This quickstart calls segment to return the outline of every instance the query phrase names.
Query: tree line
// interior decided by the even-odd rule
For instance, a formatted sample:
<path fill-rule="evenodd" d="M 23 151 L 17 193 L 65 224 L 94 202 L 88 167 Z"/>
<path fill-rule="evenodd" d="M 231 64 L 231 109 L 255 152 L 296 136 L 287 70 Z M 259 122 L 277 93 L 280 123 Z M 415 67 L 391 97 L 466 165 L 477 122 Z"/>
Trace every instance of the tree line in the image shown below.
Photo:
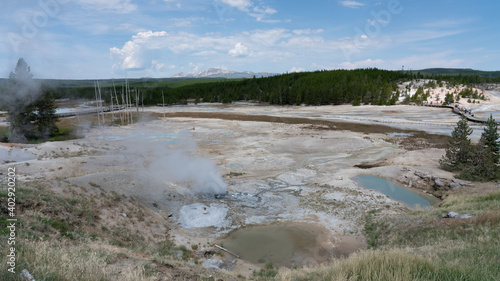
<path fill-rule="evenodd" d="M 397 83 L 414 79 L 436 79 L 438 83 L 445 81 L 451 85 L 459 84 L 472 85 L 476 83 L 491 82 L 497 78 L 487 78 L 469 75 L 462 76 L 436 75 L 425 75 L 421 73 L 382 70 L 374 68 L 369 69 L 318 71 L 312 72 L 290 73 L 269 77 L 238 80 L 223 80 L 218 82 L 200 83 L 174 88 L 169 87 L 162 83 L 149 82 L 141 83 L 130 83 L 130 89 L 138 92 L 144 105 L 171 104 L 184 103 L 188 100 L 194 100 L 198 102 L 215 102 L 230 103 L 236 101 L 253 101 L 264 102 L 276 105 L 324 105 L 353 104 L 394 105 L 399 98 Z M 94 87 L 60 87 L 53 90 L 57 98 L 82 98 L 93 99 L 95 91 Z M 122 90 L 123 85 L 102 87 L 103 99 L 109 100 L 113 92 Z"/>
<path fill-rule="evenodd" d="M 402 79 L 409 79 L 409 74 L 376 69 L 359 69 L 357 70 L 342 70 L 307 72 L 286 74 L 270 77 L 239 80 L 228 80 L 217 82 L 195 84 L 177 88 L 169 88 L 162 85 L 157 86 L 141 84 L 137 85 L 130 84 L 131 88 L 142 93 L 144 104 L 149 105 L 161 104 L 164 96 L 166 104 L 181 103 L 189 99 L 206 102 L 216 102 L 229 103 L 235 101 L 254 101 L 265 102 L 275 105 L 291 105 L 296 104 L 319 105 L 351 103 L 358 104 L 363 103 L 384 105 L 395 104 L 398 98 L 397 91 L 397 82 Z M 94 93 L 93 87 L 80 87 L 78 88 L 59 88 L 55 90 L 56 97 L 91 98 Z M 113 87 L 102 87 L 103 93 L 112 93 Z M 110 95 L 102 94 L 106 97 Z"/>

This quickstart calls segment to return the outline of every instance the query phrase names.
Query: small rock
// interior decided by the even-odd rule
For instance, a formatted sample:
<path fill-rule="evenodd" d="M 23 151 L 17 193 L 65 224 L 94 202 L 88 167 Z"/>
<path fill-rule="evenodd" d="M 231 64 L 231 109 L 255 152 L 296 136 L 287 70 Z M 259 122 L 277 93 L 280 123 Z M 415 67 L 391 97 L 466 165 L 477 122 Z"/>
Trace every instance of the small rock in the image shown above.
<path fill-rule="evenodd" d="M 448 212 L 448 214 L 447 214 L 449 218 L 455 218 L 459 217 L 459 214 L 455 212 L 451 211 L 452 212 Z"/>
<path fill-rule="evenodd" d="M 211 250 L 206 251 L 204 253 L 204 257 L 208 259 L 212 257 L 215 253 L 215 251 Z"/>
<path fill-rule="evenodd" d="M 24 279 L 24 280 L 31 281 L 35 281 L 34 277 L 30 274 L 28 270 L 24 269 L 23 269 L 20 275 L 25 278 Z"/>
<path fill-rule="evenodd" d="M 72 215 L 64 211 L 60 212 L 63 213 L 61 214 L 71 218 L 74 217 Z"/>
<path fill-rule="evenodd" d="M 211 269 L 220 270 L 222 265 L 223 265 L 223 261 L 218 259 L 206 259 L 208 260 L 204 261 L 203 266 L 204 268 Z"/>
<path fill-rule="evenodd" d="M 424 173 L 424 172 L 419 171 L 415 171 L 414 174 L 416 176 L 420 178 L 421 179 L 428 181 L 430 180 L 432 176 L 429 175 Z"/>
<path fill-rule="evenodd" d="M 461 188 L 461 185 L 460 184 L 455 182 L 452 182 L 448 184 L 448 187 L 454 190 L 457 190 Z"/>
<path fill-rule="evenodd" d="M 128 216 L 124 213 L 122 213 L 123 218 L 124 217 L 126 217 Z"/>
<path fill-rule="evenodd" d="M 462 185 L 466 185 L 466 183 L 464 181 L 456 179 L 453 179 L 452 181 L 457 184 Z"/>
<path fill-rule="evenodd" d="M 444 187 L 444 183 L 439 179 L 435 179 L 434 181 L 434 185 L 437 187 Z"/>

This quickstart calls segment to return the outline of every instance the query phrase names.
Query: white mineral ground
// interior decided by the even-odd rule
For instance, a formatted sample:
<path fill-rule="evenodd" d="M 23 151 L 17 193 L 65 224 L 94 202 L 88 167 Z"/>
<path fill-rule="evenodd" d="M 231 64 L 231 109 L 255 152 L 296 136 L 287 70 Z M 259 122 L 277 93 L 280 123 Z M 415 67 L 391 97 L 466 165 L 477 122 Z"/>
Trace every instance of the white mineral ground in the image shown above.
<path fill-rule="evenodd" d="M 289 222 L 300 224 L 305 229 L 322 229 L 318 245 L 345 248 L 353 251 L 363 247 L 362 220 L 366 211 L 379 209 L 386 213 L 397 213 L 405 206 L 377 192 L 360 187 L 349 178 L 359 174 L 370 174 L 384 177 L 395 182 L 407 173 L 417 171 L 438 177 L 452 179 L 453 175 L 439 168 L 438 160 L 445 153 L 443 149 L 406 150 L 386 140 L 400 136 L 389 133 L 366 133 L 346 130 L 327 130 L 305 124 L 290 124 L 266 122 L 224 120 L 212 118 L 169 118 L 162 120 L 162 112 L 226 112 L 236 114 L 267 115 L 282 117 L 296 117 L 386 125 L 394 128 L 418 130 L 438 134 L 449 134 L 459 118 L 450 109 L 415 106 L 307 106 L 263 106 L 247 103 L 236 103 L 231 105 L 209 104 L 146 108 L 146 113 L 156 113 L 160 118 L 128 126 L 87 129 L 84 139 L 20 146 L 10 155 L 18 155 L 25 165 L 16 162 L 19 180 L 61 181 L 88 189 L 99 188 L 129 197 L 169 217 L 171 237 L 179 244 L 206 244 L 219 241 L 232 230 L 250 225 Z M 181 148 L 191 157 L 177 166 L 191 165 L 190 160 L 205 159 L 212 161 L 226 182 L 229 194 L 228 198 L 216 199 L 200 195 L 200 188 L 188 179 L 173 180 L 166 169 L 162 171 L 162 158 Z M 472 107 L 477 117 L 491 111 L 500 110 L 500 98 L 488 92 L 488 100 Z M 359 163 L 382 160 L 385 165 L 369 169 L 354 168 Z M 476 141 L 482 130 L 481 126 L 471 123 Z M 2 145 L 2 154 L 11 162 L 17 159 L 7 158 L 10 145 Z M 244 262 L 238 262 L 237 268 L 252 267 Z M 62 189 L 61 184 L 54 184 L 54 190 Z"/>

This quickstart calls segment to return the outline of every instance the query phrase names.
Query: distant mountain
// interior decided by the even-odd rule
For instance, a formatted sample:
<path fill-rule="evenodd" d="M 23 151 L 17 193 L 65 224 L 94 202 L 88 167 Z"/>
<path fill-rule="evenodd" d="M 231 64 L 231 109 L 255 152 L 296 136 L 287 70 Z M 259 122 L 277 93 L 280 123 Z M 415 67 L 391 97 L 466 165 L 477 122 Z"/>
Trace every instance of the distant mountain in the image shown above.
<path fill-rule="evenodd" d="M 439 75 L 477 75 L 482 77 L 493 78 L 500 77 L 500 71 L 485 71 L 475 70 L 467 68 L 462 69 L 460 68 L 454 69 L 456 68 L 429 68 L 431 69 L 413 70 L 412 70 L 414 73 L 419 72 L 423 74 L 427 74 L 430 75 L 434 74 Z"/>
<path fill-rule="evenodd" d="M 237 78 L 253 78 L 254 75 L 257 78 L 264 77 L 268 77 L 278 75 L 277 73 L 262 72 L 256 73 L 249 71 L 239 72 L 217 68 L 211 68 L 195 73 L 179 73 L 172 76 L 172 78 L 226 78 L 230 79 Z"/>

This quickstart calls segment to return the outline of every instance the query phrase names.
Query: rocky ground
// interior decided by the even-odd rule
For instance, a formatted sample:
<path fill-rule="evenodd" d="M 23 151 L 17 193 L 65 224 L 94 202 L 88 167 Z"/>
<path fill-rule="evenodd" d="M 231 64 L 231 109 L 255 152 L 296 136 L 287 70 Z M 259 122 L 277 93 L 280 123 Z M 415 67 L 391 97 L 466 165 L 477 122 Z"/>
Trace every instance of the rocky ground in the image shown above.
<path fill-rule="evenodd" d="M 233 275 L 248 276 L 263 265 L 250 263 L 227 254 L 214 255 L 218 250 L 213 245 L 221 243 L 226 235 L 234 230 L 253 225 L 284 223 L 295 223 L 306 229 L 315 229 L 318 245 L 316 253 L 340 251 L 347 254 L 366 247 L 362 231 L 364 215 L 369 211 L 376 209 L 388 214 L 400 212 L 405 206 L 377 192 L 360 187 L 350 178 L 360 174 L 381 176 L 411 189 L 417 189 L 438 198 L 445 196 L 447 191 L 458 191 L 473 184 L 455 179 L 451 173 L 441 170 L 438 161 L 443 154 L 444 137 L 420 133 L 448 134 L 458 119 L 448 109 L 405 106 L 377 107 L 367 106 L 275 107 L 244 103 L 231 105 L 208 105 L 147 108 L 143 115 L 147 120 L 129 126 L 82 127 L 80 134 L 86 137 L 69 141 L 17 146 L 2 144 L 3 170 L 10 166 L 16 166 L 19 181 L 48 183 L 50 191 L 62 195 L 77 189 L 83 196 L 98 198 L 106 194 L 123 203 L 103 205 L 96 212 L 97 224 L 108 229 L 133 219 L 137 236 L 153 240 L 165 231 L 175 244 L 193 250 L 196 259 L 186 259 L 187 267 L 225 268 Z M 117 280 L 127 262 L 108 265 Z M 304 260 L 310 263 L 325 261 L 317 255 Z M 224 196 L 215 199 L 213 190 L 223 191 Z"/>

